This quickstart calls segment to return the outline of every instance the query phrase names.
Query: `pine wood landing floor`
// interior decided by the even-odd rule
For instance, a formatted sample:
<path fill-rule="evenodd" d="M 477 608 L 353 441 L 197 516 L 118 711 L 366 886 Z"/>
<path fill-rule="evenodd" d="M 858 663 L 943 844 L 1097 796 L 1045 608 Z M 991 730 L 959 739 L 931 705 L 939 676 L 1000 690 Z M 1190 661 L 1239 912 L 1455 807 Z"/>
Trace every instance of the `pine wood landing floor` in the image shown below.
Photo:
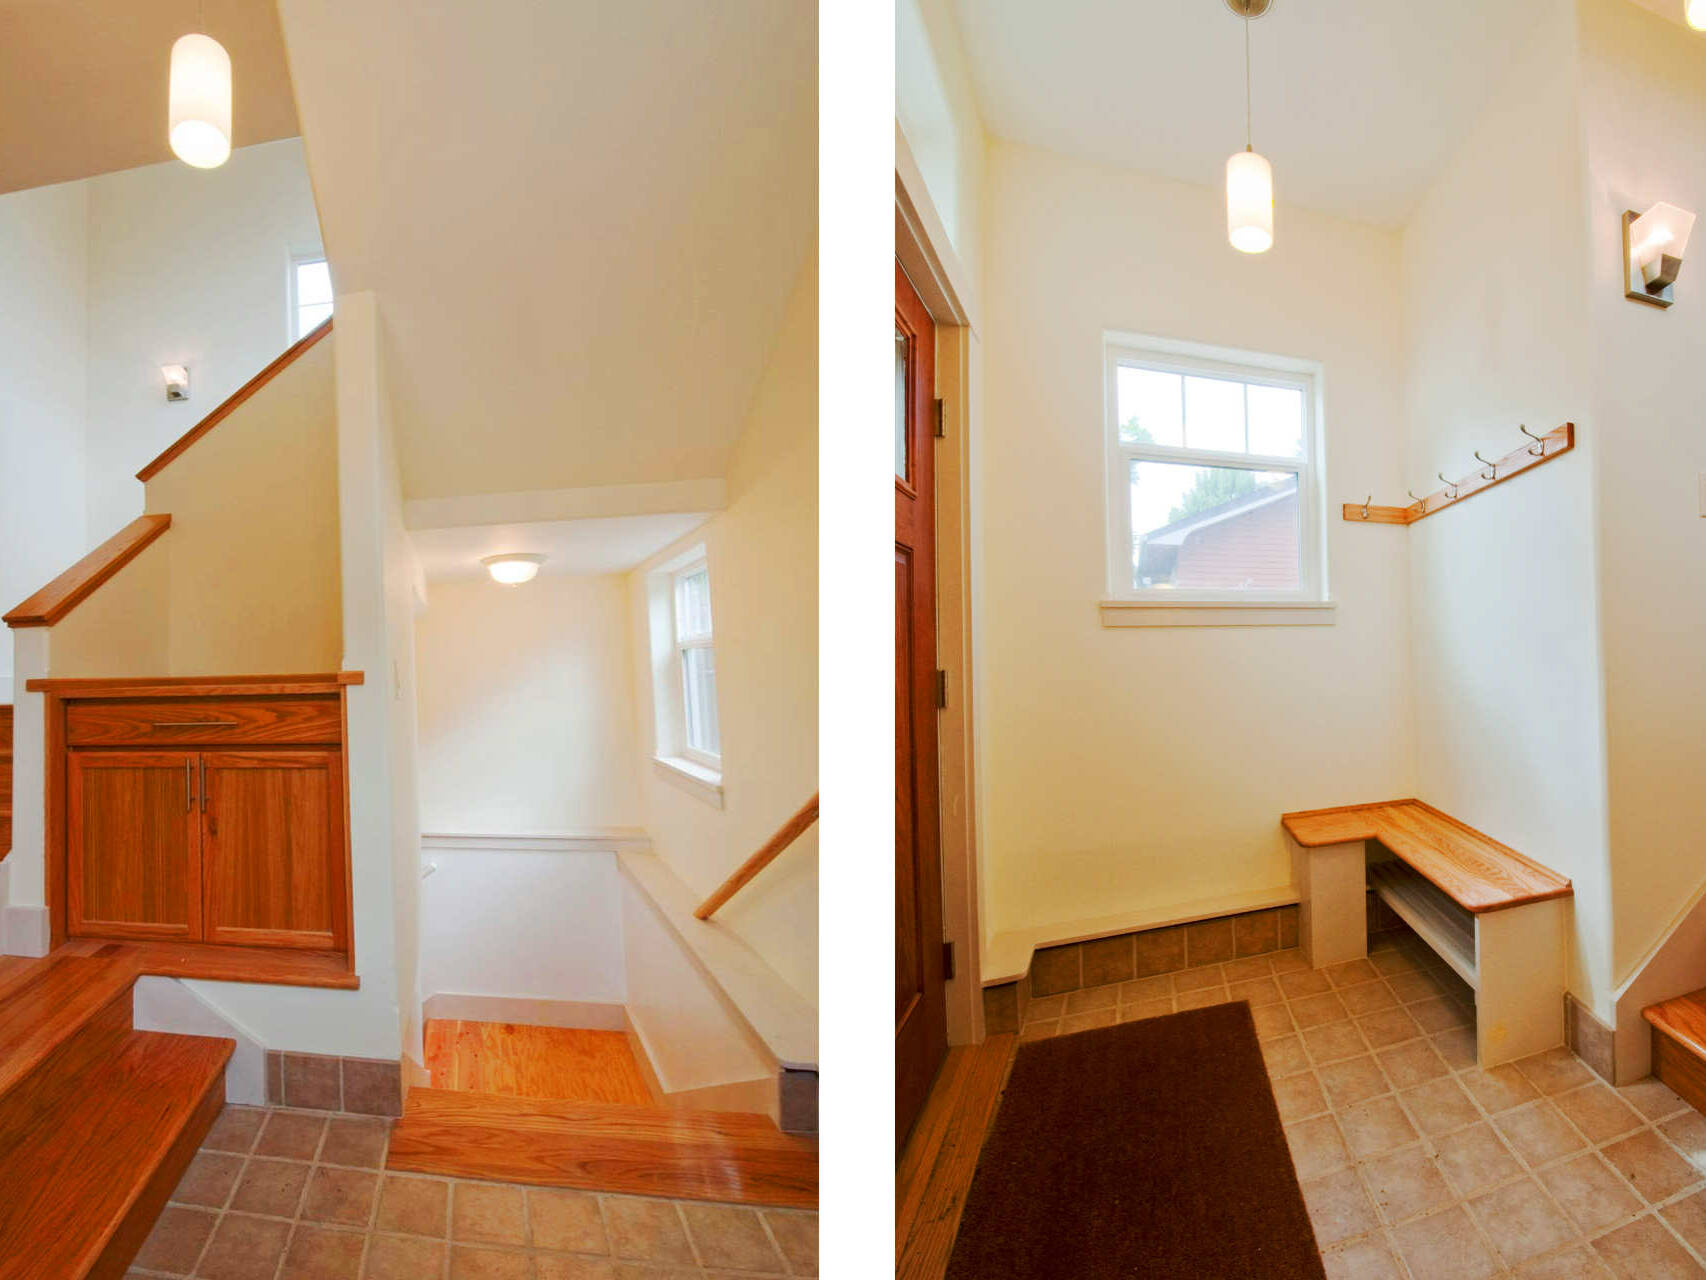
<path fill-rule="evenodd" d="M 643 1075 L 623 1032 L 455 1020 L 429 1020 L 425 1025 L 426 1064 L 434 1088 L 522 1097 L 645 1106 L 652 1101 Z"/>
<path fill-rule="evenodd" d="M 391 1172 L 384 1169 L 393 1122 L 345 1115 L 232 1106 L 225 1108 L 177 1188 L 127 1276 L 249 1280 L 739 1280 L 789 1280 L 817 1275 L 817 1213 L 554 1189 Z"/>
<path fill-rule="evenodd" d="M 1369 959 L 1313 971 L 1295 949 L 1030 1001 L 1020 1042 L 1234 1000 L 1248 1000 L 1328 1277 L 1334 1280 L 1481 1280 L 1488 1277 L 1649 1280 L 1706 1276 L 1706 1119 L 1655 1078 L 1613 1089 L 1563 1047 L 1485 1072 L 1475 1066 L 1473 993 L 1408 930 L 1372 940 Z M 945 1269 L 958 1219 L 1006 1067 L 1007 1047 L 984 1045 L 949 1058 L 900 1164 L 898 1274 L 906 1280 L 939 1280 Z"/>

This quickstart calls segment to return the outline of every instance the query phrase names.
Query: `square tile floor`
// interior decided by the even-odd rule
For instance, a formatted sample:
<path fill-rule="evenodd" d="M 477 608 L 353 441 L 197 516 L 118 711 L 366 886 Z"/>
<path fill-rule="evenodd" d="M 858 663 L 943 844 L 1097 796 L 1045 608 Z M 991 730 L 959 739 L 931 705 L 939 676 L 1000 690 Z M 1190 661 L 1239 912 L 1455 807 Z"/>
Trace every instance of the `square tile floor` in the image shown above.
<path fill-rule="evenodd" d="M 1234 1000 L 1248 1000 L 1328 1276 L 1336 1280 L 1480 1280 L 1484 1277 L 1655 1279 L 1706 1275 L 1706 1119 L 1653 1078 L 1614 1090 L 1564 1048 L 1483 1072 L 1475 1066 L 1472 991 L 1411 933 L 1376 937 L 1369 958 L 1315 972 L 1295 949 L 1030 1001 L 1020 1039 L 1030 1040 Z"/>
<path fill-rule="evenodd" d="M 209 1133 L 127 1275 L 134 1277 L 198 1277 L 204 1280 L 660 1280 L 765 1280 L 818 1275 L 816 1213 L 569 1191 L 383 1172 L 390 1121 L 296 1110 L 227 1107 Z"/>

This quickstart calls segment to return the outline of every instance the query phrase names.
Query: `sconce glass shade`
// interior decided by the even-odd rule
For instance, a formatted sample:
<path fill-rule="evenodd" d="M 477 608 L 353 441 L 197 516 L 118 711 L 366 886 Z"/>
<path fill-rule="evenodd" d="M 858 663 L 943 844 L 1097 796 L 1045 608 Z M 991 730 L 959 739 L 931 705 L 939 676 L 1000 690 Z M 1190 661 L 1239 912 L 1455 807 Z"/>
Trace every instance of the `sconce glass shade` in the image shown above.
<path fill-rule="evenodd" d="M 166 388 L 168 401 L 183 401 L 189 399 L 189 373 L 187 367 L 182 365 L 166 365 L 160 367 Z"/>
<path fill-rule="evenodd" d="M 1696 30 L 1706 30 L 1706 0 L 1686 0 L 1685 11 L 1686 20 L 1690 26 Z"/>
<path fill-rule="evenodd" d="M 1273 242 L 1273 189 L 1271 164 L 1260 154 L 1247 149 L 1230 156 L 1226 168 L 1228 235 L 1232 246 L 1244 253 L 1259 253 L 1268 250 Z"/>
<path fill-rule="evenodd" d="M 481 561 L 494 581 L 507 585 L 516 585 L 532 580 L 537 574 L 546 557 L 542 555 L 529 553 L 513 553 L 485 557 Z"/>
<path fill-rule="evenodd" d="M 1664 288 L 1673 283 L 1686 249 L 1696 214 L 1666 203 L 1658 203 L 1634 220 L 1629 229 L 1629 243 L 1632 266 L 1638 268 L 1642 279 L 1649 288 Z"/>
<path fill-rule="evenodd" d="M 174 153 L 187 164 L 200 168 L 214 168 L 224 163 L 231 153 L 232 79 L 229 55 L 218 42 L 203 34 L 188 34 L 178 39 L 172 46 L 169 83 L 169 142 Z"/>

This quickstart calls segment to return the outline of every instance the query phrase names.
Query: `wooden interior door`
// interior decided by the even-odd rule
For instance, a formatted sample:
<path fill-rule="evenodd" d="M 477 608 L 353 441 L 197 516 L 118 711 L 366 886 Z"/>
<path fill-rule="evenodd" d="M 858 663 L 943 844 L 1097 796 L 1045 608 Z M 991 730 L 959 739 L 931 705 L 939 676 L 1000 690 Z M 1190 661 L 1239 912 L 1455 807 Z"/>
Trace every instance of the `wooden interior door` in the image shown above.
<path fill-rule="evenodd" d="M 319 949 L 343 947 L 343 811 L 341 759 L 337 750 L 285 750 L 210 752 L 202 754 L 202 866 L 206 942 Z"/>
<path fill-rule="evenodd" d="M 200 822 L 196 804 L 196 753 L 71 751 L 67 771 L 67 931 L 70 935 L 143 939 L 197 939 L 201 931 Z"/>
<path fill-rule="evenodd" d="M 896 1100 L 897 1146 L 905 1142 L 947 1050 L 938 793 L 935 609 L 935 540 L 933 459 L 934 325 L 898 262 L 896 266 L 896 530 L 895 534 L 896 630 Z"/>

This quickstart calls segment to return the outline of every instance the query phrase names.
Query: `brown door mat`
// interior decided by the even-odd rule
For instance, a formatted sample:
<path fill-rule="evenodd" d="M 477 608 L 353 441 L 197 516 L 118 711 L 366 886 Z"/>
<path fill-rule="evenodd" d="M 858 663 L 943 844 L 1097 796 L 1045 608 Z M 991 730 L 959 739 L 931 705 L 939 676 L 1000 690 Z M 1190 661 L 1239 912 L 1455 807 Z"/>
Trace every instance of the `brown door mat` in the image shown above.
<path fill-rule="evenodd" d="M 1241 1001 L 1021 1045 L 1000 1107 L 978 1164 L 947 1272 L 948 1280 L 1126 1280 L 1133 1277 L 1323 1280 L 1324 1272 L 1247 1004 Z"/>

